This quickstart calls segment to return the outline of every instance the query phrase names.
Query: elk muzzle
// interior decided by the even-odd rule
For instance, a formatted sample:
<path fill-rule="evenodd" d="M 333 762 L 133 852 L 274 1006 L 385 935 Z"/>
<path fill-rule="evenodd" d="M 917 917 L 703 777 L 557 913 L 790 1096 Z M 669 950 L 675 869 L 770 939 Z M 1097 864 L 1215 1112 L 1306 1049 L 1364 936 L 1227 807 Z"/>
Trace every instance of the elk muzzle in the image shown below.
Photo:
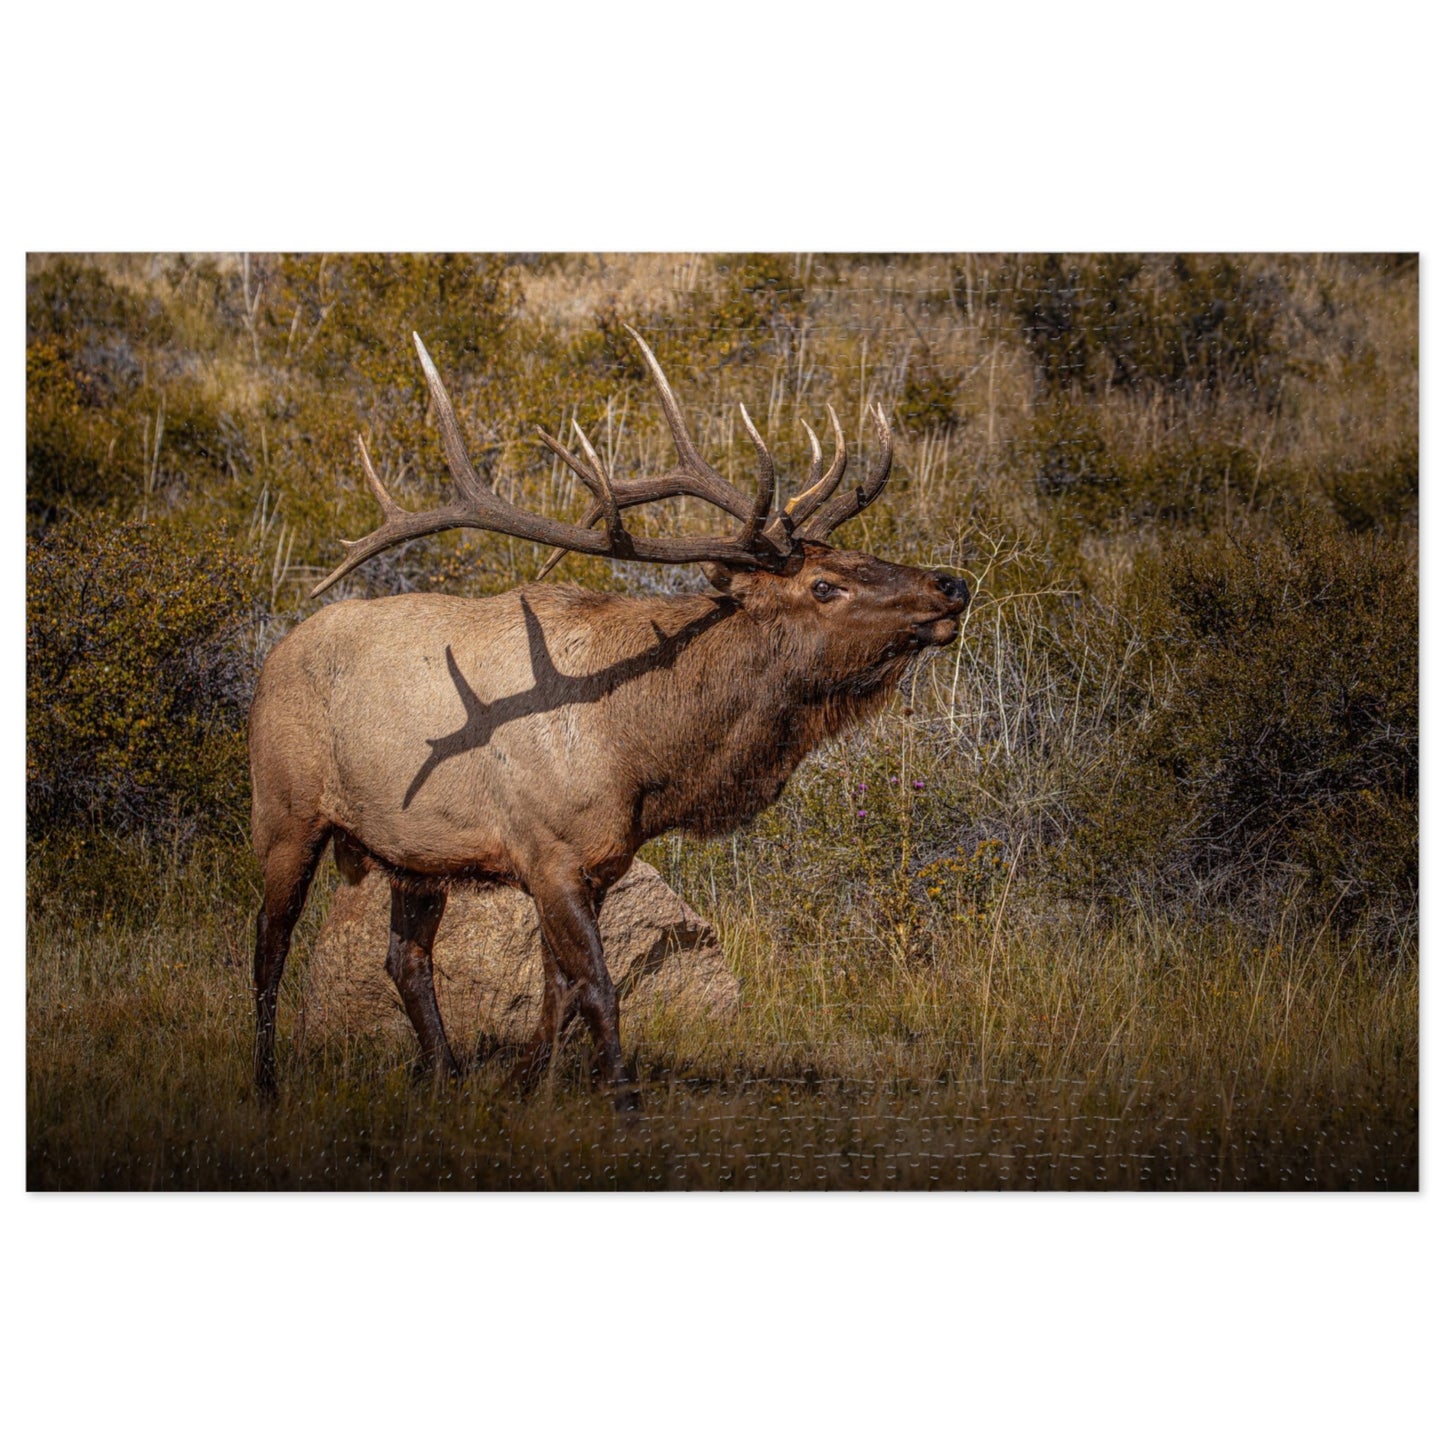
<path fill-rule="evenodd" d="M 913 633 L 919 646 L 944 646 L 954 641 L 959 633 L 958 618 L 968 606 L 970 595 L 967 584 L 963 578 L 941 571 L 928 573 L 928 580 L 938 595 L 941 603 L 939 614 L 914 624 Z"/>
<path fill-rule="evenodd" d="M 946 572 L 938 571 L 932 573 L 930 579 L 935 585 L 950 605 L 960 612 L 967 607 L 970 595 L 966 581 L 962 578 Z"/>

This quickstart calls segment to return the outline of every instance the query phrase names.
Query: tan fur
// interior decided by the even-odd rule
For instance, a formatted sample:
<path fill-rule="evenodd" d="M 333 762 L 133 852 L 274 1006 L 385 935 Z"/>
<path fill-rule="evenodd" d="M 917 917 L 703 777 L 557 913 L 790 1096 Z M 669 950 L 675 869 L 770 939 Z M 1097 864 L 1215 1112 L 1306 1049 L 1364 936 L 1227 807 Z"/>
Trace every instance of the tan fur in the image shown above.
<path fill-rule="evenodd" d="M 800 621 L 790 607 L 812 576 L 750 574 L 739 597 L 634 598 L 541 584 L 480 601 L 425 593 L 338 603 L 316 614 L 278 645 L 264 667 L 251 715 L 254 838 L 262 859 L 275 839 L 298 831 L 340 830 L 358 848 L 395 868 L 425 875 L 480 874 L 526 883 L 539 855 L 564 843 L 589 873 L 620 872 L 645 839 L 679 825 L 708 833 L 734 827 L 774 801 L 791 772 L 813 746 L 880 705 L 916 648 L 877 662 L 877 634 L 838 632 L 820 607 Z M 906 618 L 938 610 L 936 599 L 924 598 Z"/>
<path fill-rule="evenodd" d="M 799 565 L 784 575 L 749 569 L 713 569 L 725 593 L 639 599 L 541 583 L 482 600 L 423 594 L 336 603 L 313 615 L 275 648 L 262 670 L 250 723 L 254 843 L 267 877 L 257 967 L 272 995 L 285 939 L 266 919 L 293 919 L 317 852 L 332 836 L 342 876 L 358 879 L 368 866 L 384 866 L 405 892 L 420 898 L 463 878 L 497 880 L 529 890 L 563 950 L 582 946 L 566 932 L 576 899 L 596 900 L 623 874 L 643 841 L 676 827 L 710 834 L 731 829 L 773 803 L 808 750 L 879 707 L 919 649 L 953 640 L 962 606 L 955 580 L 810 542 Z M 396 968 L 401 986 L 413 934 L 427 940 L 436 920 L 398 896 Z M 835 589 L 825 601 L 816 594 L 821 582 Z"/>

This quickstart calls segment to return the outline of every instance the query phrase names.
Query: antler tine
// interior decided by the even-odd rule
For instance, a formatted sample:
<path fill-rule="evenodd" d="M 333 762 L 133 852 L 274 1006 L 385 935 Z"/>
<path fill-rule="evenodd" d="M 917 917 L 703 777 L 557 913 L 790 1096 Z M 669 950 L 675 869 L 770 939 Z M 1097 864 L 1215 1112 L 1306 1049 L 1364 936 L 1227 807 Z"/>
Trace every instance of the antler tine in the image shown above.
<path fill-rule="evenodd" d="M 414 330 L 413 339 L 438 417 L 448 467 L 458 491 L 469 501 L 480 502 L 484 497 L 495 495 L 474 469 L 467 453 L 450 398 L 430 356 L 419 335 Z"/>
<path fill-rule="evenodd" d="M 835 443 L 834 457 L 825 475 L 817 475 L 818 461 L 815 456 L 814 475 L 810 476 L 808 487 L 789 500 L 785 507 L 785 514 L 792 519 L 795 528 L 803 525 L 835 491 L 846 471 L 848 460 L 846 445 L 842 429 L 832 405 L 828 404 L 827 409 Z M 813 445 L 816 453 L 818 449 L 817 439 L 813 436 Z"/>
<path fill-rule="evenodd" d="M 800 423 L 807 435 L 810 443 L 811 458 L 808 476 L 802 487 L 804 491 L 816 485 L 823 475 L 823 463 L 821 446 L 817 436 L 806 419 L 800 418 Z M 795 505 L 797 497 L 786 504 L 789 509 Z"/>
<path fill-rule="evenodd" d="M 822 541 L 834 530 L 869 506 L 881 493 L 889 478 L 892 461 L 892 433 L 882 408 L 875 403 L 872 409 L 880 446 L 880 451 L 863 483 L 835 497 L 819 510 L 798 534 L 803 540 Z M 839 440 L 841 448 L 841 430 Z"/>
<path fill-rule="evenodd" d="M 577 525 L 589 530 L 614 507 L 618 511 L 679 495 L 702 495 L 693 484 L 694 478 L 680 473 L 622 481 L 611 479 L 575 419 L 573 424 L 590 464 L 584 465 L 565 446 L 539 427 L 538 434 L 545 444 L 579 476 L 597 498 Z M 760 474 L 758 491 L 742 529 L 732 543 L 741 549 L 755 548 L 757 537 L 770 509 L 774 487 L 774 470 L 771 456 L 743 408 L 744 422 L 759 452 Z M 544 560 L 535 577 L 540 581 L 550 573 L 571 548 L 558 547 Z M 764 534 L 770 551 L 784 551 L 774 538 Z M 617 532 L 636 542 L 617 517 Z M 607 527 L 612 533 L 614 525 L 610 520 Z"/>
<path fill-rule="evenodd" d="M 680 495 L 698 495 L 687 479 L 674 472 L 660 476 L 625 480 L 610 479 L 610 487 L 619 511 Z M 601 501 L 594 501 L 578 523 L 580 527 L 591 528 L 604 516 L 604 510 Z M 537 574 L 537 581 L 546 576 L 567 553 L 568 548 L 557 548 L 545 561 Z M 553 451 L 567 462 L 570 455 L 565 447 L 539 429 L 539 433 Z M 596 495 L 597 490 L 583 468 L 573 459 L 568 463 Z"/>
<path fill-rule="evenodd" d="M 723 480 L 701 457 L 690 437 L 681 410 L 664 372 L 648 344 L 634 328 L 624 322 L 623 326 L 640 349 L 655 386 L 679 455 L 683 461 Z"/>
<path fill-rule="evenodd" d="M 572 426 L 582 448 L 583 452 L 595 475 L 597 482 L 598 503 L 609 534 L 615 544 L 623 546 L 623 540 L 627 535 L 607 471 L 586 434 L 574 418 Z"/>
<path fill-rule="evenodd" d="M 751 511 L 737 539 L 740 545 L 751 546 L 757 538 L 764 522 L 771 511 L 774 497 L 775 469 L 773 460 L 764 440 L 755 427 L 744 405 L 740 404 L 740 410 L 745 427 L 758 453 L 759 471 L 759 480 Z"/>
<path fill-rule="evenodd" d="M 580 477 L 597 499 L 579 523 L 589 529 L 608 514 L 609 505 L 620 511 L 647 502 L 680 495 L 693 495 L 738 518 L 744 524 L 733 543 L 743 549 L 756 548 L 761 537 L 765 552 L 785 552 L 786 542 L 772 536 L 773 526 L 764 527 L 772 508 L 775 486 L 775 467 L 771 454 L 743 406 L 743 421 L 759 457 L 759 481 L 753 498 L 748 498 L 701 458 L 687 430 L 679 404 L 653 352 L 635 329 L 623 322 L 628 333 L 639 346 L 659 396 L 678 453 L 680 467 L 661 475 L 624 481 L 607 479 L 608 492 L 605 496 L 598 483 L 603 471 L 593 452 L 587 452 L 594 466 L 584 466 L 562 444 L 538 428 L 543 441 Z M 548 556 L 538 573 L 538 580 L 547 575 L 568 550 L 560 548 Z"/>
<path fill-rule="evenodd" d="M 665 374 L 650 347 L 636 330 L 624 322 L 623 326 L 639 347 L 657 392 L 683 468 L 688 477 L 690 492 L 744 520 L 750 516 L 750 500 L 704 460 L 691 439 L 680 407 Z"/>
<path fill-rule="evenodd" d="M 549 554 L 536 573 L 535 581 L 542 581 L 572 549 L 558 546 Z M 594 503 L 589 509 L 579 524 L 590 529 L 603 514 L 600 504 Z"/>
<path fill-rule="evenodd" d="M 823 469 L 821 448 L 816 435 L 805 419 L 801 423 L 809 438 L 813 456 L 808 477 L 801 490 L 786 503 L 784 507 L 767 526 L 764 535 L 776 545 L 784 545 L 797 535 L 803 540 L 819 540 L 810 532 L 803 534 L 799 531 L 818 508 L 832 496 L 846 471 L 848 459 L 844 437 L 834 409 L 830 403 L 827 407 L 835 441 L 835 454 L 825 475 Z"/>
<path fill-rule="evenodd" d="M 409 525 L 418 515 L 405 511 L 390 495 L 376 473 L 364 439 L 359 433 L 356 439 L 367 483 L 385 515 L 383 524 L 365 537 L 357 540 L 341 539 L 344 555 L 342 563 L 311 591 L 311 598 L 318 596 L 361 562 L 396 542 L 424 534 L 412 530 Z"/>
<path fill-rule="evenodd" d="M 389 521 L 407 514 L 390 496 L 375 472 L 363 435 L 358 434 L 356 438 L 366 478 L 370 487 Z M 343 541 L 343 545 L 350 546 L 355 543 Z"/>

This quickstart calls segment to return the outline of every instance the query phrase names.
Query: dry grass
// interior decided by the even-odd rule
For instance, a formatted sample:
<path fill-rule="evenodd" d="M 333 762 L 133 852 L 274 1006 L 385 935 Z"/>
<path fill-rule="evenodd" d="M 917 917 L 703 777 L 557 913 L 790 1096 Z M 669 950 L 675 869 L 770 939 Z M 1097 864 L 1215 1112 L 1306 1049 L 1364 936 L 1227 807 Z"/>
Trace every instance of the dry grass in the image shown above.
<path fill-rule="evenodd" d="M 517 1099 L 493 1060 L 441 1094 L 413 1084 L 411 1056 L 360 1042 L 347 1052 L 300 1053 L 288 1036 L 328 883 L 316 887 L 283 993 L 280 1105 L 266 1112 L 249 1097 L 252 865 L 239 838 L 174 857 L 93 834 L 35 848 L 30 874 L 27 1002 L 29 1179 L 36 1188 L 341 1187 L 1416 1187 L 1418 991 L 1414 915 L 1351 929 L 1282 891 L 1231 912 L 1150 892 L 1104 910 L 1059 893 L 1044 861 L 1071 826 L 1070 791 L 1112 766 L 1111 742 L 1168 698 L 1169 682 L 1125 615 L 1138 565 L 1177 538 L 1269 527 L 1292 506 L 1372 528 L 1414 558 L 1408 483 L 1418 432 L 1418 287 L 1411 273 L 1357 258 L 1250 258 L 1249 280 L 1277 311 L 1274 387 L 1044 386 L 1019 319 L 1037 279 L 1020 257 L 794 257 L 765 265 L 785 279 L 778 322 L 711 256 L 606 256 L 519 268 L 518 353 L 446 369 L 468 434 L 496 425 L 502 489 L 524 507 L 575 517 L 584 503 L 570 477 L 527 439 L 534 422 L 558 426 L 574 407 L 621 476 L 668 462 L 671 449 L 654 400 L 622 363 L 585 352 L 608 316 L 634 321 L 663 351 L 703 452 L 740 480 L 753 466 L 735 403 L 759 419 L 786 478 L 803 469 L 803 430 L 836 406 L 856 465 L 876 445 L 865 416 L 875 401 L 899 419 L 891 488 L 837 540 L 893 558 L 966 571 L 976 593 L 961 644 L 916 674 L 902 703 L 866 733 L 830 746 L 799 770 L 782 802 L 743 835 L 718 842 L 659 839 L 647 856 L 719 928 L 744 992 L 737 1019 L 708 1029 L 662 1015 L 623 1020 L 645 1093 L 642 1117 L 623 1121 L 587 1089 L 580 1043 L 538 1097 Z M 164 311 L 172 340 L 143 357 L 147 380 L 76 417 L 113 430 L 115 506 L 210 536 L 225 521 L 255 562 L 258 654 L 309 608 L 306 591 L 375 517 L 355 474 L 352 432 L 368 425 L 378 466 L 422 495 L 444 471 L 431 431 L 398 385 L 369 392 L 376 414 L 291 355 L 291 310 L 242 321 L 236 257 L 190 271 L 153 258 L 95 257 L 113 286 Z M 542 553 L 512 540 L 449 537 L 348 579 L 343 589 L 494 591 L 530 578 Z M 596 586 L 676 589 L 693 573 L 571 558 L 560 574 Z M 691 500 L 649 508 L 639 531 L 714 526 L 706 509 Z M 1048 478 L 1051 451 L 1093 456 L 1099 476 Z M 162 402 L 168 405 L 165 446 L 147 450 Z M 98 431 L 81 434 L 75 456 L 99 455 Z M 319 327 L 318 351 L 330 344 L 340 312 Z M 341 339 L 331 360 L 358 364 Z"/>
<path fill-rule="evenodd" d="M 623 1119 L 587 1087 L 582 1042 L 571 1045 L 551 1082 L 527 1100 L 508 1090 L 501 1059 L 480 1065 L 460 1084 L 436 1091 L 413 1080 L 411 1053 L 370 1044 L 299 1054 L 283 1028 L 281 1103 L 268 1111 L 249 1094 L 249 905 L 220 860 L 172 868 L 146 899 L 73 917 L 49 899 L 29 915 L 28 1175 L 31 1188 L 1051 1188 L 1416 1188 L 1417 985 L 1409 960 L 1391 966 L 1321 929 L 1305 935 L 1284 924 L 1266 941 L 1229 924 L 1192 928 L 1135 917 L 1110 925 L 1029 918 L 1003 893 L 989 918 L 930 929 L 926 954 L 907 956 L 871 937 L 778 940 L 771 918 L 748 903 L 748 879 L 721 880 L 718 921 L 744 996 L 735 1021 L 703 1027 L 659 1014 L 625 1019 L 626 1039 L 644 1086 L 642 1114 Z M 307 945 L 323 910 L 329 881 L 323 879 L 298 942 L 283 1001 L 283 1025 L 293 1022 Z"/>

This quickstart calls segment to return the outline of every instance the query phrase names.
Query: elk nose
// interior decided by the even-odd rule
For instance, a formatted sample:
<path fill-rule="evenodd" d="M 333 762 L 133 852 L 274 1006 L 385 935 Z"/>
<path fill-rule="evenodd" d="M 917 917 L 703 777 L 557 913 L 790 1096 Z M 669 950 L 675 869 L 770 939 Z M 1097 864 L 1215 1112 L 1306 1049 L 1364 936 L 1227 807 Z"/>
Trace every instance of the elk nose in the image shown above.
<path fill-rule="evenodd" d="M 969 598 L 968 586 L 962 578 L 940 571 L 932 574 L 933 582 L 950 602 L 956 602 L 962 605 L 967 605 Z"/>

